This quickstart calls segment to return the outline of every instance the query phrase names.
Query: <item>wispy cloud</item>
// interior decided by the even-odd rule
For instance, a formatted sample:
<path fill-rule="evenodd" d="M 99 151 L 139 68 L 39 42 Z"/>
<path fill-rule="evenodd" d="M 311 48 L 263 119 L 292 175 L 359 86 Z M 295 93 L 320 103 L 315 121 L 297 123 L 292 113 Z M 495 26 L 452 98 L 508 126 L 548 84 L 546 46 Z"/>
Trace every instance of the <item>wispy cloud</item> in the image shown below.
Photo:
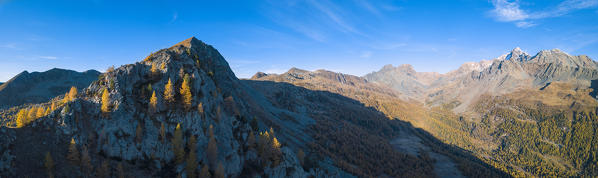
<path fill-rule="evenodd" d="M 531 11 L 522 9 L 518 0 L 513 1 L 503 0 L 491 0 L 494 7 L 489 13 L 495 20 L 503 22 L 513 22 L 517 27 L 524 28 L 528 28 L 537 25 L 533 20 L 540 19 L 557 17 L 565 15 L 573 11 L 582 9 L 593 8 L 598 6 L 598 0 L 567 0 L 563 1 L 556 6 L 548 8 L 545 10 L 535 11 Z"/>
<path fill-rule="evenodd" d="M 373 54 L 372 51 L 363 51 L 360 56 L 362 58 L 370 58 L 372 55 Z"/>
<path fill-rule="evenodd" d="M 378 17 L 382 17 L 383 15 L 378 8 L 373 5 L 367 1 L 365 0 L 354 0 L 356 4 L 360 5 L 362 7 L 371 13 L 377 16 Z"/>
<path fill-rule="evenodd" d="M 509 2 L 506 0 L 493 0 L 492 2 L 495 8 L 489 12 L 495 17 L 496 20 L 506 22 L 525 20 L 525 19 L 529 18 L 529 15 L 521 9 L 518 1 L 513 2 Z"/>
<path fill-rule="evenodd" d="M 53 60 L 58 59 L 58 57 L 52 56 L 38 56 L 38 58 L 43 59 Z"/>
<path fill-rule="evenodd" d="M 309 0 L 308 2 L 314 7 L 318 10 L 324 14 L 338 26 L 342 31 L 354 33 L 361 34 L 356 28 L 351 25 L 348 24 L 339 14 L 340 9 L 334 4 L 330 2 L 324 1 Z"/>
<path fill-rule="evenodd" d="M 522 21 L 518 22 L 516 22 L 515 25 L 520 28 L 527 28 L 535 26 L 536 24 L 532 22 Z"/>
<path fill-rule="evenodd" d="M 14 49 L 18 49 L 16 44 L 14 43 L 8 43 L 10 44 L 6 44 L 0 45 L 0 48 Z"/>
<path fill-rule="evenodd" d="M 171 23 L 175 22 L 178 18 L 178 12 L 175 11 L 172 16 L 170 23 Z"/>

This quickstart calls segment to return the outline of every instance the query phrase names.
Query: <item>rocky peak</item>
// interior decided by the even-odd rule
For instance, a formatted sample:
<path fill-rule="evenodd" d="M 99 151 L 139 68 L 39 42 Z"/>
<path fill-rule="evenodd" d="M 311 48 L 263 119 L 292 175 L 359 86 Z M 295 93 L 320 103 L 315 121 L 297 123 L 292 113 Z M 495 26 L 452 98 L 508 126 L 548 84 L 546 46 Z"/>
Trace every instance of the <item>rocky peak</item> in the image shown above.
<path fill-rule="evenodd" d="M 191 37 L 176 44 L 171 47 L 171 48 L 179 46 L 182 46 L 187 48 L 200 47 L 207 44 L 202 42 L 196 38 L 195 37 Z"/>
<path fill-rule="evenodd" d="M 250 79 L 251 79 L 255 80 L 253 79 L 258 79 L 269 75 L 263 72 L 257 72 L 257 73 L 253 75 Z"/>
<path fill-rule="evenodd" d="M 523 51 L 518 47 L 515 47 L 505 58 L 505 60 L 509 60 L 524 61 L 528 60 L 531 56 Z"/>

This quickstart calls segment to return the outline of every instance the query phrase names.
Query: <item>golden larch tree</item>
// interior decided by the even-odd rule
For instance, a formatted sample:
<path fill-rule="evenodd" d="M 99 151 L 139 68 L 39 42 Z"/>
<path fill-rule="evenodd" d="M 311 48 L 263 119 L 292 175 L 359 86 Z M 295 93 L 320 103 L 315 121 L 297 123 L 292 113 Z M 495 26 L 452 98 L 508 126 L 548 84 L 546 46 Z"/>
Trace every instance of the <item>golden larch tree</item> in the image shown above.
<path fill-rule="evenodd" d="M 157 74 L 158 70 L 158 68 L 156 64 L 157 63 L 152 63 L 151 70 L 150 68 L 151 75 L 153 75 Z"/>
<path fill-rule="evenodd" d="M 191 136 L 189 139 L 187 147 L 188 147 L 189 152 L 187 156 L 186 164 L 186 168 L 187 176 L 190 177 L 196 177 L 196 170 L 198 165 L 197 161 L 196 146 L 197 141 L 194 135 L 191 135 Z"/>
<path fill-rule="evenodd" d="M 27 123 L 28 114 L 28 110 L 26 109 L 20 109 L 18 113 L 17 112 L 17 117 L 16 124 L 18 128 L 25 126 Z"/>
<path fill-rule="evenodd" d="M 93 165 L 91 164 L 91 160 L 87 146 L 83 145 L 82 147 L 81 158 L 81 163 L 82 169 L 84 173 L 88 178 L 92 173 L 93 169 Z"/>
<path fill-rule="evenodd" d="M 38 107 L 37 110 L 36 114 L 36 118 L 39 118 L 45 116 L 45 109 L 42 105 L 41 107 Z"/>
<path fill-rule="evenodd" d="M 69 101 L 73 101 L 77 96 L 77 94 L 78 92 L 76 87 L 74 86 L 73 85 L 70 89 L 70 90 L 68 94 L 68 99 Z"/>
<path fill-rule="evenodd" d="M 182 97 L 184 106 L 187 110 L 191 108 L 192 100 L 192 96 L 190 84 L 191 82 L 190 78 L 188 74 L 186 74 L 185 73 L 184 78 L 182 85 L 180 89 L 180 93 Z"/>
<path fill-rule="evenodd" d="M 165 125 L 162 121 L 160 129 L 160 139 L 163 143 L 166 139 Z"/>
<path fill-rule="evenodd" d="M 55 164 L 51 155 L 50 152 L 46 152 L 44 164 L 45 167 L 49 178 L 53 178 L 54 176 L 54 168 Z"/>
<path fill-rule="evenodd" d="M 68 152 L 67 156 L 67 160 L 69 160 L 72 164 L 77 165 L 81 164 L 80 163 L 80 155 L 78 150 L 76 146 L 76 142 L 75 142 L 74 138 L 72 138 L 70 143 Z"/>
<path fill-rule="evenodd" d="M 30 109 L 28 113 L 27 122 L 28 123 L 32 121 L 36 118 L 37 112 L 37 107 L 34 106 L 31 108 Z"/>
<path fill-rule="evenodd" d="M 108 90 L 105 87 L 102 93 L 102 100 L 101 111 L 105 113 L 110 111 L 110 99 Z"/>
<path fill-rule="evenodd" d="M 174 87 L 171 81 L 171 79 L 169 79 L 167 84 L 165 85 L 164 96 L 164 100 L 168 102 L 169 103 L 173 103 L 175 100 L 174 91 Z"/>
<path fill-rule="evenodd" d="M 199 175 L 200 178 L 207 178 L 211 177 L 211 175 L 209 171 L 209 168 L 207 164 L 204 164 L 201 169 Z"/>
<path fill-rule="evenodd" d="M 225 169 L 222 163 L 220 162 L 219 162 L 214 174 L 214 177 L 217 178 L 225 178 L 226 174 L 225 176 Z"/>
<path fill-rule="evenodd" d="M 149 109 L 152 114 L 153 113 L 157 112 L 157 103 L 158 103 L 155 91 L 154 90 L 150 99 L 149 105 Z"/>
<path fill-rule="evenodd" d="M 143 129 L 141 125 L 141 124 L 140 122 L 137 126 L 136 131 L 136 141 L 137 143 L 141 143 L 141 142 L 143 138 Z"/>
<path fill-rule="evenodd" d="M 172 140 L 173 150 L 175 157 L 176 163 L 179 164 L 183 162 L 185 154 L 183 144 L 183 135 L 181 127 L 179 122 L 176 127 L 174 132 L 174 136 Z"/>

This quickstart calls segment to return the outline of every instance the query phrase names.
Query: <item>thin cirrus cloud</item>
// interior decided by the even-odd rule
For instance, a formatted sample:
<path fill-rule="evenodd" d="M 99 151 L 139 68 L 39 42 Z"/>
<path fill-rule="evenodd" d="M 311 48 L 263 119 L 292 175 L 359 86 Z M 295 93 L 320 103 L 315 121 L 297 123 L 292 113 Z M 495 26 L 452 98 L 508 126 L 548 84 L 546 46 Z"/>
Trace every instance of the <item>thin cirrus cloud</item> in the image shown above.
<path fill-rule="evenodd" d="M 38 56 L 38 58 L 43 59 L 54 60 L 59 58 L 55 56 L 54 56 Z"/>
<path fill-rule="evenodd" d="M 352 13 L 348 11 L 334 2 L 326 0 L 309 0 L 305 1 L 300 1 L 292 3 L 287 2 L 269 1 L 267 10 L 267 16 L 274 22 L 313 40 L 320 42 L 327 42 L 330 38 L 331 30 L 337 31 L 347 35 L 354 35 L 364 37 L 369 36 L 355 25 L 354 17 Z M 383 16 L 381 10 L 369 2 L 361 0 L 354 0 L 355 4 L 361 5 L 362 8 L 370 13 L 380 17 Z"/>
<path fill-rule="evenodd" d="M 545 10 L 535 11 L 531 11 L 522 9 L 520 5 L 520 1 L 496 0 L 491 0 L 494 7 L 489 13 L 495 20 L 502 22 L 513 22 L 517 27 L 522 28 L 528 28 L 537 25 L 533 20 L 556 17 L 562 16 L 576 10 L 592 8 L 598 6 L 598 0 L 567 0 L 563 1 L 556 6 L 555 7 L 551 7 Z"/>

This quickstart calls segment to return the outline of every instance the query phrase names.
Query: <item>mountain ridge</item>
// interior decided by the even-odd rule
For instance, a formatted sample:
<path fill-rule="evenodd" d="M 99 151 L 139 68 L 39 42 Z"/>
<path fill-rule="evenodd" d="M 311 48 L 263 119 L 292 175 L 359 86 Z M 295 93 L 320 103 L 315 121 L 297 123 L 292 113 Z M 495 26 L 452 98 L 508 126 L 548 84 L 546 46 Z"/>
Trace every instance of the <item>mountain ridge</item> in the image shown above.
<path fill-rule="evenodd" d="M 82 72 L 78 72 L 70 70 L 55 68 L 43 72 L 32 72 L 24 71 L 18 74 L 0 86 L 0 97 L 4 99 L 0 103 L 0 109 L 5 109 L 9 107 L 20 105 L 26 103 L 37 103 L 44 102 L 58 95 L 66 93 L 71 86 L 74 86 L 80 89 L 88 86 L 94 79 L 95 81 L 101 72 L 94 70 L 90 70 Z M 60 83 L 48 83 L 45 81 L 60 81 Z"/>

